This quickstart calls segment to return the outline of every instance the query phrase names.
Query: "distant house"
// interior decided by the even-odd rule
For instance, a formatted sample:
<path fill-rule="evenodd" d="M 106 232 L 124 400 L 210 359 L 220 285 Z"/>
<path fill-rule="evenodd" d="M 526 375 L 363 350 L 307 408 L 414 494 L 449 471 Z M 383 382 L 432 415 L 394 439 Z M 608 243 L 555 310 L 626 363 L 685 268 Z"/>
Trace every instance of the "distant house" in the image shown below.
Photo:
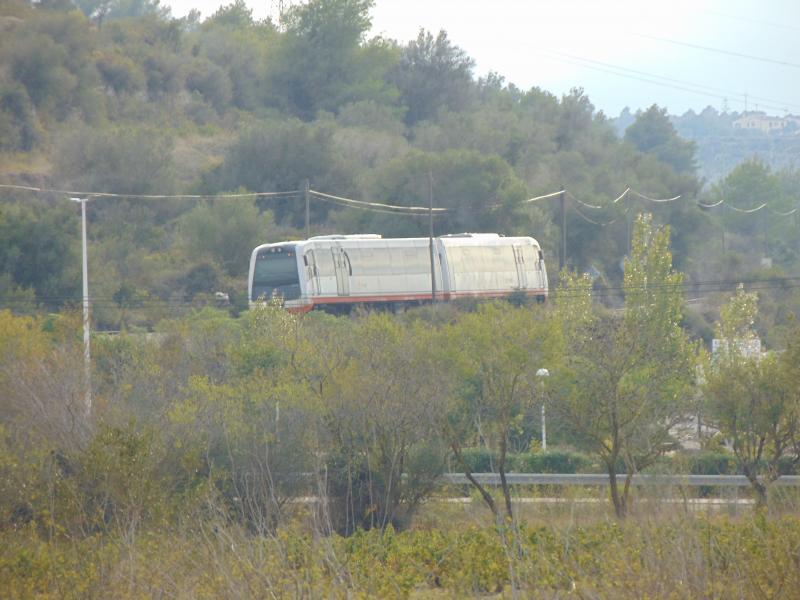
<path fill-rule="evenodd" d="M 786 132 L 788 130 L 797 132 L 800 128 L 800 117 L 793 115 L 788 115 L 784 117 L 770 116 L 763 112 L 759 111 L 745 112 L 744 114 L 733 122 L 733 129 L 756 130 L 766 133 Z"/>
<path fill-rule="evenodd" d="M 734 340 L 733 346 L 735 347 L 737 353 L 744 358 L 759 358 L 762 356 L 761 343 L 760 338 L 741 338 Z M 712 343 L 712 356 L 715 357 L 721 353 L 726 351 L 730 348 L 729 341 L 726 339 L 713 338 Z"/>

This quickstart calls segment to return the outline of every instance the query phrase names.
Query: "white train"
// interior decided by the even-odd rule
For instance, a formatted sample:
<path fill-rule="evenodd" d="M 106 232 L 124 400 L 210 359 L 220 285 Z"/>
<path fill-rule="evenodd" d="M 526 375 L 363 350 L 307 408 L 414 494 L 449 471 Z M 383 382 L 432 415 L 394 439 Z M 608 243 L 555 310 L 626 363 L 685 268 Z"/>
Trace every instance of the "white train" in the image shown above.
<path fill-rule="evenodd" d="M 316 308 L 343 312 L 358 304 L 380 304 L 398 306 L 430 302 L 432 297 L 429 238 L 382 238 L 379 234 L 318 236 L 302 241 L 289 241 L 258 246 L 252 252 L 249 271 L 248 291 L 251 304 L 277 297 L 290 311 L 303 312 Z M 436 298 L 446 300 L 467 297 L 493 298 L 521 294 L 544 301 L 548 292 L 547 274 L 542 251 L 537 241 L 530 237 L 506 237 L 493 233 L 465 233 L 434 237 L 434 270 Z"/>

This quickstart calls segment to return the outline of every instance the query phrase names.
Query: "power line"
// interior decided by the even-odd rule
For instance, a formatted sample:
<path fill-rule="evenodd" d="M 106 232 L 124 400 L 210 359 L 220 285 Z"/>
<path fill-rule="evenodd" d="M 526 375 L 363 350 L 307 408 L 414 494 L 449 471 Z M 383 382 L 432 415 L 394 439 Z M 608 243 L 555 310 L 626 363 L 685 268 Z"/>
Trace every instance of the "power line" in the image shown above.
<path fill-rule="evenodd" d="M 642 199 L 652 202 L 657 203 L 667 203 L 671 202 L 676 201 L 683 196 L 679 195 L 669 198 L 653 198 L 641 193 L 634 190 L 628 190 L 633 194 L 637 196 Z"/>
<path fill-rule="evenodd" d="M 740 100 L 736 98 L 731 98 L 727 95 L 723 95 L 700 90 L 680 85 L 662 82 L 649 77 L 642 77 L 621 72 L 607 68 L 582 63 L 555 55 L 549 55 L 545 52 L 542 52 L 545 56 L 554 60 L 568 64 L 624 78 L 685 92 L 726 101 L 732 100 L 741 104 L 745 104 L 745 100 Z M 762 102 L 760 103 L 765 107 L 780 111 L 785 110 L 785 106 L 772 105 Z"/>
<path fill-rule="evenodd" d="M 522 202 L 524 203 L 531 203 L 542 200 L 558 196 L 566 191 L 562 189 L 558 191 L 539 196 L 533 197 Z"/>
<path fill-rule="evenodd" d="M 69 190 L 64 190 L 7 184 L 0 184 L 0 189 L 8 189 L 60 195 L 87 197 L 92 197 L 140 199 L 203 199 L 224 198 L 228 199 L 237 198 L 268 197 L 278 197 L 295 196 L 299 194 L 298 190 L 282 192 L 258 192 L 236 193 L 194 194 L 134 194 L 103 192 L 89 192 Z"/>
<path fill-rule="evenodd" d="M 419 214 L 427 214 L 430 212 L 441 214 L 449 211 L 447 208 L 436 207 L 404 206 L 394 205 L 357 200 L 311 190 L 310 193 L 318 198 L 336 201 L 359 208 L 364 208 L 368 209 L 373 208 L 385 211 L 407 212 L 411 212 Z"/>
<path fill-rule="evenodd" d="M 603 222 L 597 221 L 583 214 L 577 207 L 573 207 L 573 210 L 584 220 L 592 224 L 597 225 L 603 227 L 611 225 L 619 221 L 620 217 L 617 217 L 609 221 Z M 630 207 L 626 207 L 623 214 L 627 213 Z"/>
<path fill-rule="evenodd" d="M 556 51 L 548 49 L 543 49 L 544 52 L 578 61 L 580 61 L 632 74 L 641 75 L 649 78 L 658 79 L 683 86 L 689 86 L 698 90 L 707 90 L 711 92 L 713 97 L 721 97 L 716 94 L 725 94 L 724 98 L 740 96 L 744 99 L 745 93 L 738 91 L 706 85 L 668 77 L 652 73 L 629 68 L 575 55 Z M 747 94 L 748 99 L 757 100 L 762 103 L 766 102 L 774 105 L 769 108 L 776 108 L 780 106 L 782 110 L 786 107 L 800 108 L 800 104 L 797 104 L 774 99 Z"/>
<path fill-rule="evenodd" d="M 716 48 L 681 41 L 642 34 L 631 34 L 637 37 L 643 38 L 665 43 L 687 47 L 715 53 L 717 53 L 762 62 L 795 68 L 800 68 L 800 64 L 764 57 L 757 56 L 739 52 Z"/>
<path fill-rule="evenodd" d="M 753 24 L 776 28 L 796 31 L 800 31 L 800 28 L 785 24 L 746 17 L 745 16 L 729 14 L 717 11 L 703 11 L 709 14 L 723 17 L 729 19 L 737 20 Z"/>
<path fill-rule="evenodd" d="M 225 193 L 211 194 L 129 194 L 106 192 L 87 192 L 46 188 L 9 184 L 0 184 L 0 189 L 17 190 L 51 194 L 97 198 L 160 199 L 213 199 L 264 198 L 300 198 L 301 191 L 297 190 L 282 192 L 252 192 L 229 194 Z M 424 207 L 391 205 L 373 202 L 362 201 L 310 190 L 310 194 L 323 201 L 328 201 L 343 206 L 396 214 L 408 213 L 419 214 L 427 214 L 430 210 Z M 435 214 L 446 213 L 450 209 L 434 207 L 431 211 Z"/>

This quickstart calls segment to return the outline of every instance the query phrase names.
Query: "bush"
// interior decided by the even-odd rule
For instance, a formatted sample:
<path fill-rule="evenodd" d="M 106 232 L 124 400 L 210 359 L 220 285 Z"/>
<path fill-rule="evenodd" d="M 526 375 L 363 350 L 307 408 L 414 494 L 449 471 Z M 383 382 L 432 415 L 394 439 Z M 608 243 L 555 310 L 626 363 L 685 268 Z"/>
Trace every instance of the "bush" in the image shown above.
<path fill-rule="evenodd" d="M 494 472 L 496 461 L 496 457 L 487 448 L 469 448 L 462 451 L 462 458 L 471 472 L 475 473 Z M 460 465 L 456 464 L 451 466 L 456 470 L 461 470 Z"/>
<path fill-rule="evenodd" d="M 731 474 L 736 472 L 736 459 L 732 454 L 719 452 L 702 452 L 690 457 L 689 473 L 696 475 L 722 475 Z"/>
<path fill-rule="evenodd" d="M 533 473 L 558 473 L 567 474 L 591 472 L 593 464 L 589 457 L 580 453 L 568 451 L 550 451 L 537 453 L 522 453 L 515 456 L 512 464 L 515 471 Z"/>

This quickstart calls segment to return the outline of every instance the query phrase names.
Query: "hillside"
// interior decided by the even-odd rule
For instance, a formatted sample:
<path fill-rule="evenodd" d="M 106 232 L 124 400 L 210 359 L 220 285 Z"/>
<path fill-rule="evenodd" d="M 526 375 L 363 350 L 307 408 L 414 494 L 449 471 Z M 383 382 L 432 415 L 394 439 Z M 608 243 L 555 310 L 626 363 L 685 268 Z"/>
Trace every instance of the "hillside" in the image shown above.
<path fill-rule="evenodd" d="M 597 274 L 597 286 L 619 286 L 634 214 L 652 210 L 657 222 L 671 224 L 676 261 L 694 281 L 706 281 L 715 273 L 734 279 L 759 277 L 763 257 L 750 251 L 754 230 L 749 221 L 723 223 L 719 213 L 697 207 L 708 149 L 678 136 L 689 124 L 674 122 L 658 106 L 640 114 L 622 139 L 580 88 L 560 98 L 542 89 L 521 90 L 496 75 L 476 79 L 473 60 L 441 33 L 422 31 L 410 42 L 368 37 L 370 0 L 332 0 L 293 7 L 280 25 L 256 21 L 243 3 L 235 2 L 202 21 L 195 15 L 174 20 L 150 2 L 102 15 L 88 4 L 82 12 L 63 1 L 31 5 L 21 0 L 4 0 L 0 7 L 0 183 L 56 190 L 117 193 L 90 201 L 90 255 L 95 318 L 99 327 L 151 326 L 166 315 L 206 302 L 215 291 L 227 291 L 238 311 L 245 306 L 244 285 L 248 252 L 258 243 L 303 235 L 304 206 L 299 197 L 214 199 L 219 193 L 292 192 L 308 182 L 313 189 L 343 197 L 404 205 L 425 204 L 432 192 L 435 204 L 452 210 L 436 223 L 436 234 L 478 230 L 536 236 L 553 267 L 561 263 Z M 61 193 L 1 188 L 0 296 L 6 306 L 21 310 L 54 309 L 79 299 L 76 208 Z M 311 207 L 312 233 L 376 232 L 386 235 L 426 235 L 425 220 L 353 209 L 315 199 Z M 798 245 L 784 221 L 768 222 L 767 244 L 758 243 L 777 269 L 770 276 L 797 272 Z M 765 172 L 775 209 L 791 205 L 798 191 L 794 174 Z M 561 229 L 557 198 L 526 204 L 525 199 L 567 189 L 566 256 L 559 256 Z M 142 198 L 142 196 L 201 195 L 207 198 Z M 718 242 L 724 225 L 730 229 L 725 250 Z M 634 190 L 620 202 L 612 202 L 627 188 Z M 619 294 L 609 293 L 609 303 L 619 302 Z M 669 204 L 652 201 L 679 197 Z"/>

